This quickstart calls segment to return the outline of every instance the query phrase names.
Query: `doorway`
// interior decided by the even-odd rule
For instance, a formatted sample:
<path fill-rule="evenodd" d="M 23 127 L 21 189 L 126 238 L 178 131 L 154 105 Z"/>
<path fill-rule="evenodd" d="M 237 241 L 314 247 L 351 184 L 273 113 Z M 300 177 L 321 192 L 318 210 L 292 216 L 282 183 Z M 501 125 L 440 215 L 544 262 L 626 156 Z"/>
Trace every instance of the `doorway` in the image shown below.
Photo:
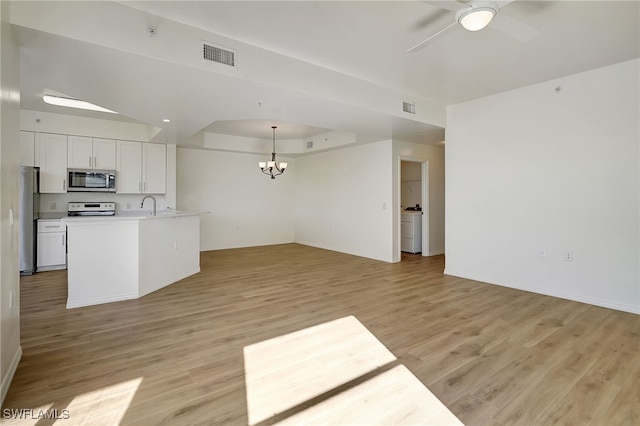
<path fill-rule="evenodd" d="M 429 256 L 429 162 L 410 158 L 401 158 L 399 168 L 399 217 L 399 259 L 407 258 L 407 255 Z"/>

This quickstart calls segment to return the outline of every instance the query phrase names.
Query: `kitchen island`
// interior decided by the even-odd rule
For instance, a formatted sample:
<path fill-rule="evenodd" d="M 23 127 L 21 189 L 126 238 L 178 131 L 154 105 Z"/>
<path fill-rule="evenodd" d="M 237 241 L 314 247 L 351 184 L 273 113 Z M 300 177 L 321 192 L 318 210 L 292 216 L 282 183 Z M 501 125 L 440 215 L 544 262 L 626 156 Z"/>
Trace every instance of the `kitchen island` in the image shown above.
<path fill-rule="evenodd" d="M 68 276 L 68 290 L 67 309 L 138 298 L 192 275 L 200 271 L 199 242 L 200 215 L 196 213 L 172 212 L 145 216 L 137 215 L 95 216 L 73 217 L 61 219 L 67 224 Z"/>

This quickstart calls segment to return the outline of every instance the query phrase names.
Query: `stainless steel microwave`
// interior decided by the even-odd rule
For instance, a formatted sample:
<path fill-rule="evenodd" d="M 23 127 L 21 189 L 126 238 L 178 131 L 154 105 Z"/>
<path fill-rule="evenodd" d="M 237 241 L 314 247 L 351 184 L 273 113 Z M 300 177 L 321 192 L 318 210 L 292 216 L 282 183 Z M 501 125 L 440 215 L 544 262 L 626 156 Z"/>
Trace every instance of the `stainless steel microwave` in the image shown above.
<path fill-rule="evenodd" d="M 99 170 L 77 169 L 68 169 L 68 183 L 67 190 L 70 192 L 115 192 L 116 188 L 115 176 L 116 172 L 112 170 Z"/>

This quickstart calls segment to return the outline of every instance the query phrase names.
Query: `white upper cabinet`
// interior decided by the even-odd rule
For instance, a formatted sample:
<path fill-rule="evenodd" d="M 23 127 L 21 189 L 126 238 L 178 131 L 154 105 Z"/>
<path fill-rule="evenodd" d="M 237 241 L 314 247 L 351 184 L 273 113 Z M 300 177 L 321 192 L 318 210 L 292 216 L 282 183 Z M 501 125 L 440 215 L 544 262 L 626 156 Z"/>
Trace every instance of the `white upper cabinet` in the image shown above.
<path fill-rule="evenodd" d="M 116 193 L 131 193 L 162 194 L 166 193 L 166 145 L 162 144 L 133 142 L 134 141 L 118 141 L 117 142 L 116 183 Z"/>
<path fill-rule="evenodd" d="M 68 136 L 68 168 L 89 169 L 112 170 L 116 169 L 116 140 L 104 139 L 76 136 Z"/>
<path fill-rule="evenodd" d="M 142 173 L 143 179 L 142 192 L 150 194 L 164 194 L 166 191 L 166 145 L 162 144 L 144 143 L 142 146 L 143 150 L 142 161 Z"/>
<path fill-rule="evenodd" d="M 141 167 L 142 161 L 142 143 L 130 141 L 123 141 L 117 140 L 117 147 L 116 176 L 116 193 L 142 193 L 142 171 Z"/>
<path fill-rule="evenodd" d="M 35 136 L 34 132 L 26 131 L 20 131 L 20 166 L 36 166 L 35 157 Z"/>
<path fill-rule="evenodd" d="M 67 135 L 39 133 L 40 143 L 40 191 L 43 193 L 65 193 L 67 189 L 67 184 L 66 180 L 67 174 Z"/>
<path fill-rule="evenodd" d="M 93 159 L 92 140 L 90 137 L 68 136 L 68 168 L 87 169 L 91 169 Z"/>
<path fill-rule="evenodd" d="M 106 170 L 116 170 L 116 140 L 93 138 L 93 154 L 94 158 L 93 165 L 93 169 Z"/>

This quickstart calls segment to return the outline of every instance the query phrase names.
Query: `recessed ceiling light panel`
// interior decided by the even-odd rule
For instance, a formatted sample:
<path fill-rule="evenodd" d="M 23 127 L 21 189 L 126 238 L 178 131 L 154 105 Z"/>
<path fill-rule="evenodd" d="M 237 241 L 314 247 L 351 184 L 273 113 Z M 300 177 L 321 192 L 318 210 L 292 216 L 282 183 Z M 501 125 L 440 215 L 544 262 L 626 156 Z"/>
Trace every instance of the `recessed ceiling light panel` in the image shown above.
<path fill-rule="evenodd" d="M 82 109 L 108 113 L 119 114 L 117 112 L 107 109 L 85 101 L 69 98 L 60 97 L 48 95 L 43 95 L 43 101 L 48 104 L 52 105 L 59 106 Z"/>

